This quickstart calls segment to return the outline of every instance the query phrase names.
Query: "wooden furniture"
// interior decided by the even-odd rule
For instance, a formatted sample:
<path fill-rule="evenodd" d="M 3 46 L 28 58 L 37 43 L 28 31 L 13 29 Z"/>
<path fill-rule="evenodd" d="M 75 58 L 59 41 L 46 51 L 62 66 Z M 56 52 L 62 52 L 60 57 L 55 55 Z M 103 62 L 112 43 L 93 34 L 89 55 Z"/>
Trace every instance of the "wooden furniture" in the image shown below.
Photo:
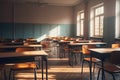
<path fill-rule="evenodd" d="M 71 50 L 74 49 L 74 47 L 79 47 L 80 50 L 82 50 L 82 45 L 95 45 L 99 47 L 103 46 L 103 47 L 107 44 L 105 42 L 88 42 L 88 43 L 68 43 L 68 44 L 70 51 L 69 51 L 69 59 L 68 62 L 69 62 L 69 65 L 73 65 L 71 63 L 72 61 L 71 53 L 72 51 Z M 99 46 L 98 45 L 99 45 Z"/>
<path fill-rule="evenodd" d="M 67 50 L 68 50 L 67 46 L 68 48 L 67 44 L 71 42 L 70 41 L 60 40 L 62 41 L 58 41 L 59 48 L 59 52 L 58 53 L 60 58 L 64 58 Z"/>
<path fill-rule="evenodd" d="M 104 68 L 104 61 L 108 58 L 110 57 L 112 51 L 120 51 L 120 48 L 95 48 L 93 49 L 89 49 L 91 52 L 90 56 L 91 54 L 90 61 L 90 80 L 92 80 L 92 64 L 91 66 L 92 62 L 92 57 L 95 57 L 101 60 L 101 67 Z M 104 80 L 104 76 L 103 78 L 104 74 L 104 70 L 102 68 L 102 80 Z"/>
<path fill-rule="evenodd" d="M 9 76 L 9 80 L 11 80 L 11 74 L 13 74 L 13 78 L 12 79 L 14 80 L 14 73 L 15 71 L 28 70 L 33 70 L 34 72 L 34 80 L 38 80 L 37 79 L 36 73 L 37 65 L 33 60 L 32 62 L 28 62 L 20 63 L 15 63 L 10 69 Z M 20 52 L 29 51 L 35 51 L 35 49 L 33 48 L 16 48 L 16 52 Z"/>
<path fill-rule="evenodd" d="M 89 49 L 94 48 L 96 48 L 96 45 L 83 45 L 82 48 L 82 64 L 81 73 L 82 75 L 83 71 L 84 62 L 88 62 L 89 65 L 90 63 L 90 53 Z M 96 58 L 92 58 L 92 62 L 94 66 L 93 67 L 93 73 L 94 71 L 96 63 L 97 65 L 100 61 L 100 60 Z"/>
<path fill-rule="evenodd" d="M 82 57 L 81 59 L 82 55 L 81 56 L 82 53 L 81 46 L 68 46 L 70 47 L 69 50 L 70 53 L 69 54 L 70 65 L 74 66 L 75 65 L 79 64 L 82 60 L 81 61 Z"/>
<path fill-rule="evenodd" d="M 4 45 L 0 46 L 0 48 L 13 48 L 24 47 L 28 47 L 41 48 L 43 46 L 41 44 L 37 45 L 39 44 L 35 45 Z"/>
<path fill-rule="evenodd" d="M 41 50 L 42 49 L 42 45 L 40 44 L 36 44 L 34 45 L 2 45 L 0 46 L 0 50 L 5 50 L 4 51 L 5 52 L 10 52 L 11 51 L 13 52 L 17 49 L 15 48 L 20 48 L 18 47 L 23 48 L 31 48 L 29 47 L 34 48 L 37 50 Z M 3 51 L 2 51 L 2 52 L 3 52 Z"/>
<path fill-rule="evenodd" d="M 119 43 L 115 43 L 111 45 L 111 48 L 119 48 L 120 46 L 120 44 Z"/>
<path fill-rule="evenodd" d="M 5 52 L 0 52 L 0 64 L 16 63 L 24 62 L 35 61 L 32 59 L 38 56 L 42 59 L 40 59 L 41 64 L 41 68 L 42 70 L 41 69 L 42 73 L 42 80 L 44 80 L 44 70 L 43 72 L 44 66 L 44 61 L 45 63 L 45 69 L 46 73 L 45 71 L 46 76 L 46 80 L 48 80 L 48 70 L 47 63 L 48 65 L 47 58 L 47 53 L 45 51 L 41 50 L 42 51 L 32 51 L 18 52 L 7 52 L 3 53 Z M 27 60 L 22 59 L 24 58 Z"/>
<path fill-rule="evenodd" d="M 102 70 L 112 75 L 113 78 L 113 80 L 117 80 L 115 79 L 115 75 L 114 75 L 115 73 L 120 73 L 120 51 L 113 51 L 110 55 L 109 59 L 108 60 L 106 63 L 104 63 L 104 67 L 99 67 L 99 71 L 98 71 L 98 77 L 97 77 L 97 80 L 99 79 L 100 72 Z M 105 76 L 105 75 L 104 76 Z M 105 78 L 105 77 L 104 77 Z"/>

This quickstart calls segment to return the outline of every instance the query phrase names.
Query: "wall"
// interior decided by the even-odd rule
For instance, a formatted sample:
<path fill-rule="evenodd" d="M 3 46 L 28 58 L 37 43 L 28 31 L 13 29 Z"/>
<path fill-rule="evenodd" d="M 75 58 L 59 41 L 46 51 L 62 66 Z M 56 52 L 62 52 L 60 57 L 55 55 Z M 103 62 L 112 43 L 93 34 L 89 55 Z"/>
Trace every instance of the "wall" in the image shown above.
<path fill-rule="evenodd" d="M 88 10 L 86 11 L 85 11 L 87 15 L 88 16 L 86 20 L 87 20 L 89 21 L 86 21 L 85 26 L 86 29 L 85 33 L 85 37 L 89 37 L 88 33 L 89 35 L 90 20 L 90 9 L 91 7 L 96 5 L 97 4 L 101 3 L 102 1 L 104 4 L 104 26 L 103 39 L 106 43 L 107 41 L 109 48 L 111 45 L 111 43 L 114 43 L 115 33 L 115 0 L 108 0 L 110 1 L 106 0 L 89 0 L 88 1 L 87 5 L 86 6 L 86 2 L 84 2 L 85 1 L 87 1 L 87 0 L 83 0 L 83 1 L 82 3 L 78 5 L 75 7 L 74 8 L 74 12 L 75 10 L 74 14 L 76 15 L 77 12 L 81 10 Z M 74 19 L 75 21 L 76 24 L 76 19 Z"/>
<path fill-rule="evenodd" d="M 73 11 L 72 7 L 68 7 L 50 6 L 46 5 L 46 6 L 33 5 L 27 4 L 13 4 L 9 2 L 7 3 L 0 3 L 0 11 L 3 13 L 0 13 L 0 28 L 1 26 L 0 33 L 0 37 L 7 38 L 27 38 L 29 37 L 40 38 L 48 36 L 74 36 L 75 31 L 74 28 L 75 24 L 73 22 Z M 54 32 L 56 33 L 53 33 Z"/>

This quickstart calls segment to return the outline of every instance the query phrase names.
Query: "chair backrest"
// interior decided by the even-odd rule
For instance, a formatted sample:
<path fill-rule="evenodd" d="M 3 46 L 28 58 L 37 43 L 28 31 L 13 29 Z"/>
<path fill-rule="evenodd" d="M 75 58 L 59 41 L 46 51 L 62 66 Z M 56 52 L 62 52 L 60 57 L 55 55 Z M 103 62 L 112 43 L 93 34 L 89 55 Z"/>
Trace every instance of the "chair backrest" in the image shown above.
<path fill-rule="evenodd" d="M 110 63 L 118 65 L 120 65 L 120 51 L 113 51 L 111 54 L 109 59 Z"/>
<path fill-rule="evenodd" d="M 27 51 L 34 51 L 36 49 L 32 48 L 28 47 L 30 48 L 16 48 L 16 52 L 20 52 Z"/>
<path fill-rule="evenodd" d="M 118 43 L 114 43 L 116 44 L 112 44 L 111 47 L 114 48 L 120 48 L 120 44 Z"/>
<path fill-rule="evenodd" d="M 90 53 L 89 49 L 92 48 L 96 48 L 96 45 L 83 45 L 82 48 L 82 53 L 85 54 L 90 54 Z"/>

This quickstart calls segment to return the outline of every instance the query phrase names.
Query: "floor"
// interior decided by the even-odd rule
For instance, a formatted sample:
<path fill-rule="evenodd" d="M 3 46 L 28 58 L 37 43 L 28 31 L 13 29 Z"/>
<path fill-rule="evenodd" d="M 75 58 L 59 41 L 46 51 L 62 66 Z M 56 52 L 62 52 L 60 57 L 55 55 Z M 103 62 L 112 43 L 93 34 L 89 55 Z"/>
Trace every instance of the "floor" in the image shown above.
<path fill-rule="evenodd" d="M 84 71 L 86 75 L 81 75 L 80 71 L 81 71 L 80 65 L 77 65 L 73 67 L 68 65 L 68 59 L 66 58 L 49 58 L 48 61 L 49 65 L 48 63 L 48 80 L 88 80 L 87 77 L 88 79 L 88 75 L 89 69 L 87 68 L 86 67 Z M 15 80 L 34 80 L 34 76 L 33 71 L 29 71 L 28 70 L 24 71 L 19 71 L 15 73 Z M 42 80 L 41 77 L 41 70 L 37 70 L 37 77 L 38 79 L 36 80 Z M 0 80 L 2 80 L 1 78 Z M 1 74 L 2 76 L 2 73 Z"/>
<path fill-rule="evenodd" d="M 49 52 L 51 53 L 47 53 L 49 54 L 48 63 L 48 80 L 89 80 L 89 69 L 87 63 L 84 68 L 84 72 L 81 76 L 81 66 L 80 64 L 73 66 L 73 67 L 68 64 L 68 58 L 59 58 L 57 54 L 55 53 L 57 52 Z M 15 80 L 34 80 L 34 78 L 33 71 L 18 71 L 20 72 L 16 72 L 15 76 Z M 36 71 L 38 72 L 37 77 L 38 79 L 36 80 L 41 80 L 41 70 Z M 96 80 L 97 75 L 97 71 L 99 70 L 96 69 L 95 73 L 93 77 L 94 77 L 94 80 Z M 111 75 L 107 74 L 105 74 L 109 76 L 110 77 L 105 79 L 107 80 L 112 80 Z M 1 71 L 1 78 L 0 80 L 5 80 L 2 78 L 2 74 L 3 74 Z M 120 78 L 118 74 L 117 77 L 118 75 L 117 80 L 120 80 Z M 101 80 L 100 78 L 99 80 Z"/>

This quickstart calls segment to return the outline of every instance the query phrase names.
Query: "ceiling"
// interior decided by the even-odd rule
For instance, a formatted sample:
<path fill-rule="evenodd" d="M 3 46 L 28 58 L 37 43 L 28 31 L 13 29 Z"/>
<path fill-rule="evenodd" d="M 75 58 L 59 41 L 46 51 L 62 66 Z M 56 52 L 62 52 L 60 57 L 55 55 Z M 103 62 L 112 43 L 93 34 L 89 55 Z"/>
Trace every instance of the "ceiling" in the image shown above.
<path fill-rule="evenodd" d="M 34 4 L 45 4 L 49 5 L 62 6 L 72 6 L 76 5 L 82 1 L 83 0 L 0 0 L 4 2 L 6 1 L 10 1 L 21 4 L 27 3 Z"/>

